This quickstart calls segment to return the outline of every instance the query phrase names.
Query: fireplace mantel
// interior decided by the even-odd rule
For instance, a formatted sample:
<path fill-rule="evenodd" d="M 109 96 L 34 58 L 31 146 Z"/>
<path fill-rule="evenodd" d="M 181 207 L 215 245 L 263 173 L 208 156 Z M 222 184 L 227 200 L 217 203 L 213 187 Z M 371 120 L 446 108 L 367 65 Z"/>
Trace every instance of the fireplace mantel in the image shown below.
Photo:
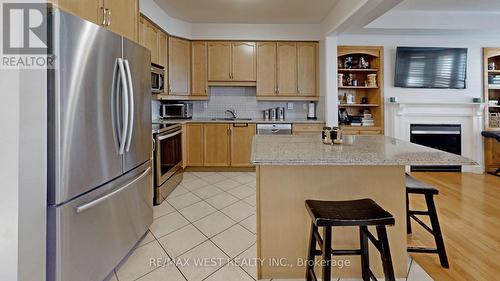
<path fill-rule="evenodd" d="M 482 166 L 465 166 L 462 171 L 471 172 L 482 173 L 484 169 L 483 160 L 483 141 L 480 133 L 483 129 L 483 125 L 484 103 L 478 103 L 438 102 L 404 102 L 386 103 L 386 134 L 392 137 L 409 141 L 410 139 L 410 124 L 452 124 L 461 125 L 462 129 L 462 155 L 473 159 L 477 162 Z"/>

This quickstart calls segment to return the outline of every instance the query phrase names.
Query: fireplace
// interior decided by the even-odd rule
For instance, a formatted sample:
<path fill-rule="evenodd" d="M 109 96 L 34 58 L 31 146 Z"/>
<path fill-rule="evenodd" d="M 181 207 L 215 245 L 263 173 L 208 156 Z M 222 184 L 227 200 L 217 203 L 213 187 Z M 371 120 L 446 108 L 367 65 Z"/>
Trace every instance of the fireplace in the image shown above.
<path fill-rule="evenodd" d="M 461 155 L 461 125 L 437 124 L 410 124 L 410 142 L 452 153 L 459 155 Z M 439 165 L 433 166 L 411 166 L 411 171 L 452 171 L 461 172 L 461 166 Z"/>

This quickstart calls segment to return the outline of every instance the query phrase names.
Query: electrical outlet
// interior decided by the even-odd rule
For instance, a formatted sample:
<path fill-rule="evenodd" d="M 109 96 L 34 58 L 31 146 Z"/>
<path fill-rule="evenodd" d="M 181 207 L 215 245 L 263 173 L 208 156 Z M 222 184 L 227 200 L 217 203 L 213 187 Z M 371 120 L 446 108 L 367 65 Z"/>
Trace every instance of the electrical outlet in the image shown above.
<path fill-rule="evenodd" d="M 303 105 L 303 109 L 306 110 L 307 108 L 307 104 L 305 102 Z"/>
<path fill-rule="evenodd" d="M 287 105 L 287 109 L 289 110 L 293 110 L 294 106 L 293 102 L 288 102 Z"/>
<path fill-rule="evenodd" d="M 209 102 L 205 101 L 203 103 L 203 108 L 206 109 L 208 108 L 208 103 Z"/>

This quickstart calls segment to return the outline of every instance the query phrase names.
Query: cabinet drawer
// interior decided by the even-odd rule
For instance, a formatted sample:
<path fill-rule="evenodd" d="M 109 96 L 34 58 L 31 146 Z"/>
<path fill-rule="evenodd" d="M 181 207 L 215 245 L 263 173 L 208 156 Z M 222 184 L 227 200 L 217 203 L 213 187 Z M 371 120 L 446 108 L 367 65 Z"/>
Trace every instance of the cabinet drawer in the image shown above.
<path fill-rule="evenodd" d="M 297 132 L 320 132 L 324 126 L 324 124 L 293 124 L 292 129 L 294 133 Z"/>

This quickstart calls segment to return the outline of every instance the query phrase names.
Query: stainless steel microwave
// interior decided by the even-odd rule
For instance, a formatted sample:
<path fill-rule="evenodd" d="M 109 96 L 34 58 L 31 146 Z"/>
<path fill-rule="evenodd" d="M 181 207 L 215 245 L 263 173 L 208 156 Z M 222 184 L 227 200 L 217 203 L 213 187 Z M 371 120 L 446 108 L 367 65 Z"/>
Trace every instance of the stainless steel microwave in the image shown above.
<path fill-rule="evenodd" d="M 161 106 L 161 110 L 160 115 L 162 118 L 177 119 L 187 119 L 192 118 L 193 112 L 193 107 L 192 103 L 172 103 L 168 104 L 162 104 Z"/>
<path fill-rule="evenodd" d="M 164 90 L 164 69 L 161 65 L 152 64 L 151 69 L 151 89 L 152 93 L 162 93 Z"/>

